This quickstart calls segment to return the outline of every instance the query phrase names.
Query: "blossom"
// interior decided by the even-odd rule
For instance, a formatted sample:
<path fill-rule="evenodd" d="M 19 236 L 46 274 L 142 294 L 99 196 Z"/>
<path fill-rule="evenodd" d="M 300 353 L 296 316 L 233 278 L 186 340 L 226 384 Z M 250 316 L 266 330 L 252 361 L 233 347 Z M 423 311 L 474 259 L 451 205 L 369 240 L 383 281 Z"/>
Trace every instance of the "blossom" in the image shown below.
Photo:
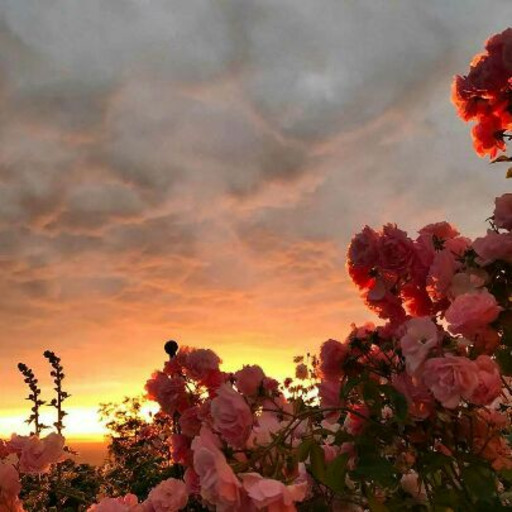
<path fill-rule="evenodd" d="M 213 421 L 213 425 L 220 434 L 232 447 L 239 448 L 243 447 L 250 433 L 253 422 L 253 415 L 248 405 L 242 396 L 238 393 L 228 384 L 223 384 L 219 389 L 217 395 L 211 402 L 211 413 Z"/>
<path fill-rule="evenodd" d="M 412 375 L 416 374 L 421 367 L 428 355 L 431 349 L 439 345 L 439 337 L 437 325 L 428 317 L 412 318 L 405 324 L 406 332 L 400 341 L 401 349 L 406 361 L 407 372 Z"/>
<path fill-rule="evenodd" d="M 344 427 L 347 433 L 351 435 L 356 436 L 360 434 L 363 430 L 370 416 L 369 408 L 364 404 L 357 404 L 352 406 L 350 411 L 347 415 L 344 422 Z"/>
<path fill-rule="evenodd" d="M 180 416 L 178 421 L 183 434 L 191 438 L 195 436 L 199 433 L 201 426 L 200 411 L 198 407 L 195 406 L 185 409 Z"/>
<path fill-rule="evenodd" d="M 246 473 L 241 475 L 243 486 L 250 498 L 258 510 L 264 510 L 268 512 L 296 512 L 295 502 L 300 502 L 306 497 L 307 487 L 307 482 L 302 482 L 298 484 L 292 484 L 287 486 L 278 480 L 263 477 L 257 473 Z"/>
<path fill-rule="evenodd" d="M 199 381 L 208 377 L 208 374 L 219 370 L 219 364 L 221 363 L 221 359 L 210 349 L 193 349 L 187 353 L 184 363 L 185 370 L 190 377 Z"/>
<path fill-rule="evenodd" d="M 381 238 L 379 238 L 378 250 L 379 254 L 379 265 L 382 269 L 396 273 L 400 275 L 406 272 L 411 265 L 415 256 L 415 252 L 413 242 L 407 235 L 407 233 L 401 230 L 396 225 L 388 224 L 383 227 Z"/>
<path fill-rule="evenodd" d="M 41 439 L 36 436 L 32 436 L 25 438 L 22 447 L 19 463 L 20 473 L 37 474 L 47 472 L 52 464 L 54 464 L 64 459 L 65 455 L 64 449 L 65 441 L 61 435 L 56 433 L 52 433 Z"/>
<path fill-rule="evenodd" d="M 437 400 L 441 402 L 444 407 L 452 409 L 459 405 L 461 398 L 469 399 L 478 385 L 478 367 L 474 362 L 465 357 L 455 356 L 451 354 L 447 354 L 446 356 L 433 358 L 426 361 L 424 367 L 423 380 L 426 386 L 430 389 Z"/>
<path fill-rule="evenodd" d="M 475 361 L 477 368 L 478 383 L 473 392 L 469 398 L 469 402 L 479 405 L 488 405 L 498 397 L 501 391 L 502 387 L 500 369 L 496 362 L 486 355 L 479 355 Z"/>
<path fill-rule="evenodd" d="M 474 241 L 472 246 L 478 256 L 477 261 L 479 264 L 485 266 L 497 260 L 501 260 L 512 264 L 512 233 L 497 233 L 490 230 L 486 236 L 478 238 Z"/>
<path fill-rule="evenodd" d="M 145 503 L 150 505 L 150 510 L 147 512 L 176 512 L 185 508 L 188 501 L 188 495 L 185 483 L 179 480 L 172 478 L 163 481 L 151 490 Z"/>
<path fill-rule="evenodd" d="M 482 328 L 497 319 L 499 314 L 502 309 L 497 303 L 495 297 L 486 290 L 458 295 L 445 313 L 445 317 L 449 325 L 450 331 L 455 334 L 461 334 L 470 338 Z"/>
<path fill-rule="evenodd" d="M 265 375 L 260 366 L 256 365 L 245 366 L 240 370 L 235 373 L 236 386 L 240 392 L 246 396 L 253 396 L 257 395 Z"/>
<path fill-rule="evenodd" d="M 416 500 L 424 502 L 427 498 L 426 490 L 424 485 L 419 478 L 418 474 L 412 470 L 402 476 L 400 483 L 405 492 L 406 492 L 416 499 Z"/>
<path fill-rule="evenodd" d="M 215 506 L 221 506 L 228 510 L 233 509 L 240 504 L 240 492 L 241 484 L 236 477 L 233 471 L 227 462 L 224 455 L 219 448 L 220 444 L 218 439 L 207 427 L 203 426 L 199 435 L 192 441 L 193 459 L 193 463 L 194 469 L 198 476 L 200 484 L 200 494 L 206 501 Z"/>
<path fill-rule="evenodd" d="M 330 339 L 322 344 L 320 351 L 320 370 L 323 376 L 329 379 L 335 379 L 340 377 L 343 373 L 343 363 L 348 355 L 349 351 L 348 345 L 332 339 Z"/>
<path fill-rule="evenodd" d="M 186 393 L 185 382 L 183 378 L 179 376 L 173 376 L 169 377 L 165 372 L 155 372 L 152 377 L 146 384 L 146 389 L 149 399 L 157 402 L 165 413 L 172 415 L 177 411 L 184 411 L 190 404 Z"/>
<path fill-rule="evenodd" d="M 433 259 L 432 265 L 430 267 L 426 283 L 427 283 L 427 290 L 430 296 L 434 300 L 441 300 L 446 296 L 458 267 L 455 257 L 449 249 L 445 249 L 436 253 Z"/>
<path fill-rule="evenodd" d="M 108 497 L 103 499 L 98 503 L 93 505 L 87 509 L 87 512 L 142 512 L 142 508 L 139 506 L 137 496 L 130 494 L 126 495 L 126 496 L 114 498 Z"/>
<path fill-rule="evenodd" d="M 508 230 L 512 230 L 512 193 L 507 193 L 495 199 L 494 224 L 499 228 Z"/>
<path fill-rule="evenodd" d="M 392 384 L 397 390 L 404 395 L 407 401 L 409 414 L 414 417 L 420 419 L 425 419 L 432 414 L 434 407 L 434 399 L 428 388 L 424 385 L 423 381 L 404 372 L 402 373 L 393 375 Z"/>
<path fill-rule="evenodd" d="M 21 485 L 18 473 L 12 464 L 5 462 L 0 462 L 0 495 L 4 500 L 7 497 L 14 498 L 12 497 L 17 497 L 21 490 Z"/>
<path fill-rule="evenodd" d="M 347 256 L 347 265 L 349 273 L 356 284 L 361 288 L 365 287 L 369 280 L 368 272 L 378 263 L 378 249 L 379 237 L 378 233 L 366 225 L 362 231 L 353 238 L 349 246 Z"/>

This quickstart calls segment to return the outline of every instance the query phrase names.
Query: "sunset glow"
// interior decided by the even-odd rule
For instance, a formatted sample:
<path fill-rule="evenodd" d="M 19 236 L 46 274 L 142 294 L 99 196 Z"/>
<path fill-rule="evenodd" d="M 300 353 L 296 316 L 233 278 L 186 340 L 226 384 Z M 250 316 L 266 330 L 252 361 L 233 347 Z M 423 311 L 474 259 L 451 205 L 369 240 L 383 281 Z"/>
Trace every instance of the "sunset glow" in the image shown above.
<path fill-rule="evenodd" d="M 500 173 L 482 172 L 482 162 L 472 152 L 466 129 L 457 119 L 448 95 L 453 74 L 465 69 L 487 35 L 502 29 L 502 20 L 512 14 L 512 5 L 502 2 L 494 15 L 483 2 L 423 3 L 396 0 L 385 7 L 372 1 L 338 2 L 265 1 L 244 10 L 228 2 L 163 2 L 112 2 L 112 9 L 102 9 L 101 2 L 50 2 L 6 0 L 1 4 L 0 157 L 0 360 L 1 364 L 0 437 L 23 431 L 28 412 L 27 391 L 16 367 L 20 360 L 33 368 L 43 387 L 43 399 L 51 399 L 51 381 L 41 352 L 50 348 L 62 357 L 70 399 L 67 425 L 70 437 L 99 439 L 105 433 L 96 415 L 98 404 L 144 393 L 145 380 L 166 361 L 162 343 L 171 338 L 184 345 L 213 348 L 221 357 L 225 371 L 235 371 L 250 360 L 278 378 L 291 373 L 293 356 L 315 351 L 328 338 L 344 339 L 352 324 L 376 319 L 364 307 L 345 270 L 345 255 L 351 236 L 365 224 L 377 227 L 386 222 L 397 222 L 413 236 L 424 224 L 445 218 L 469 236 L 482 232 L 492 200 L 503 188 Z"/>

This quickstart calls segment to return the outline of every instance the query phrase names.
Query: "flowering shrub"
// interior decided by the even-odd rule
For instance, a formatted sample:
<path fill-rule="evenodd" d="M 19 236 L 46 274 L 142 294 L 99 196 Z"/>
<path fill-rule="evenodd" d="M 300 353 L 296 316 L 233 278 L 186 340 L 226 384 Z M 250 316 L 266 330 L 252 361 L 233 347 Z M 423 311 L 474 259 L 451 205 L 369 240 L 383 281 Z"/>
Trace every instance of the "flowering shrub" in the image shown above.
<path fill-rule="evenodd" d="M 145 496 L 124 492 L 122 496 L 104 498 L 89 508 L 89 512 L 176 512 L 180 510 L 215 510 L 219 512 L 275 512 L 498 511 L 512 508 L 511 385 L 512 381 L 512 193 L 497 198 L 487 233 L 471 241 L 446 222 L 427 225 L 413 238 L 392 223 L 377 231 L 367 226 L 353 238 L 348 250 L 347 269 L 367 306 L 382 319 L 381 325 L 354 326 L 345 341 L 329 340 L 321 345 L 319 357 L 296 358 L 295 378 L 277 382 L 256 365 L 246 366 L 233 374 L 222 371 L 220 358 L 211 350 L 167 345 L 170 357 L 161 370 L 154 373 L 145 385 L 148 397 L 161 405 L 158 417 L 158 450 L 167 455 L 175 476 L 163 479 Z M 473 131 L 476 152 L 493 157 L 505 149 L 506 132 L 512 125 L 512 28 L 486 42 L 486 52 L 473 60 L 468 76 L 454 78 L 453 99 L 462 119 L 477 121 Z M 63 441 L 56 432 L 43 439 L 15 437 L 0 446 L 1 458 L 16 456 L 15 463 L 3 462 L 0 468 L 0 512 L 22 510 L 18 472 L 42 472 L 62 457 Z"/>

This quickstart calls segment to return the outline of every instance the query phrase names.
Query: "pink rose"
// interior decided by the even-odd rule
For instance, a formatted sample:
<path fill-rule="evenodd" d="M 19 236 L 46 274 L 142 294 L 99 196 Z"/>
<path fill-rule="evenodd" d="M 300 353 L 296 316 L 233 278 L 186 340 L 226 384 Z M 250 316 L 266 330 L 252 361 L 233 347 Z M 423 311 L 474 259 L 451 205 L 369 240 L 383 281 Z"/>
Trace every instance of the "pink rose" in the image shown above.
<path fill-rule="evenodd" d="M 21 486 L 18 473 L 14 467 L 11 464 L 0 462 L 0 512 L 25 512 L 22 504 L 18 497 L 18 495 L 21 490 Z"/>
<path fill-rule="evenodd" d="M 191 378 L 199 381 L 206 378 L 210 372 L 218 371 L 221 360 L 211 349 L 192 349 L 186 356 L 184 363 L 185 368 L 187 373 Z"/>
<path fill-rule="evenodd" d="M 503 229 L 512 230 L 512 193 L 507 193 L 495 199 L 494 222 L 497 227 Z"/>
<path fill-rule="evenodd" d="M 245 366 L 240 370 L 235 373 L 236 385 L 239 391 L 246 396 L 256 396 L 258 393 L 264 379 L 265 375 L 260 366 L 256 365 Z"/>
<path fill-rule="evenodd" d="M 231 446 L 235 448 L 243 448 L 251 430 L 253 422 L 253 416 L 250 408 L 242 396 L 238 393 L 228 384 L 224 384 L 219 388 L 217 396 L 211 401 L 211 413 L 214 427 L 227 442 Z"/>
<path fill-rule="evenodd" d="M 502 308 L 497 303 L 495 297 L 486 290 L 458 295 L 445 313 L 445 317 L 449 325 L 450 331 L 455 334 L 461 334 L 469 338 L 473 337 L 478 331 L 485 327 L 490 323 L 496 320 Z"/>
<path fill-rule="evenodd" d="M 139 506 L 137 496 L 131 494 L 126 495 L 126 496 L 114 498 L 104 498 L 97 504 L 93 505 L 87 509 L 87 512 L 142 512 L 142 507 Z"/>
<path fill-rule="evenodd" d="M 474 362 L 465 357 L 454 356 L 448 353 L 445 357 L 432 358 L 426 361 L 424 368 L 423 379 L 426 386 L 430 389 L 437 400 L 446 408 L 453 409 L 459 405 L 461 398 L 469 400 L 478 384 L 478 368 Z"/>
<path fill-rule="evenodd" d="M 427 498 L 426 490 L 424 485 L 415 471 L 412 470 L 407 473 L 403 475 L 400 483 L 404 491 L 409 494 L 418 501 L 425 502 Z"/>
<path fill-rule="evenodd" d="M 485 237 L 478 238 L 474 241 L 472 246 L 478 256 L 476 260 L 478 264 L 485 266 L 497 260 L 501 260 L 512 264 L 512 233 L 497 233 L 493 231 L 489 231 Z"/>
<path fill-rule="evenodd" d="M 351 435 L 356 436 L 360 434 L 363 430 L 366 425 L 369 418 L 370 414 L 368 407 L 364 404 L 356 404 L 351 407 L 352 411 L 348 413 L 345 419 L 344 423 L 344 427 L 347 433 Z"/>
<path fill-rule="evenodd" d="M 247 473 L 241 475 L 243 486 L 252 501 L 258 510 L 266 510 L 269 512 L 296 512 L 295 502 L 300 502 L 306 497 L 307 487 L 307 482 L 303 482 L 296 484 L 292 484 L 287 486 L 280 481 L 263 477 L 257 473 Z"/>
<path fill-rule="evenodd" d="M 17 497 L 21 491 L 21 485 L 18 473 L 12 464 L 0 462 L 0 497 L 4 498 L 7 497 Z"/>
<path fill-rule="evenodd" d="M 392 224 L 388 224 L 383 227 L 378 247 L 379 255 L 379 266 L 384 270 L 390 271 L 398 274 L 402 274 L 408 271 L 414 259 L 415 255 L 414 245 L 411 239 L 407 235 L 407 233 L 397 228 L 397 226 Z"/>
<path fill-rule="evenodd" d="M 392 384 L 400 393 L 404 395 L 407 401 L 409 414 L 415 418 L 424 419 L 430 416 L 434 409 L 434 398 L 422 381 L 404 372 L 404 373 L 393 375 Z"/>
<path fill-rule="evenodd" d="M 151 509 L 147 512 L 176 512 L 185 508 L 188 501 L 188 495 L 185 483 L 179 480 L 171 478 L 163 481 L 150 491 L 145 505 L 149 504 Z"/>
<path fill-rule="evenodd" d="M 333 409 L 340 408 L 342 404 L 340 399 L 341 385 L 341 381 L 324 380 L 318 384 L 318 391 L 322 410 L 323 409 Z M 340 412 L 335 410 L 324 413 L 327 418 L 335 420 L 340 416 Z"/>
<path fill-rule="evenodd" d="M 345 343 L 343 344 L 338 341 L 330 339 L 322 344 L 320 351 L 320 370 L 323 376 L 328 379 L 337 379 L 341 377 L 343 373 L 343 369 L 342 367 L 345 360 L 349 353 L 349 346 Z"/>
<path fill-rule="evenodd" d="M 186 465 L 188 462 L 190 454 L 191 455 L 189 443 L 189 439 L 185 435 L 179 434 L 171 434 L 167 441 L 170 449 L 171 454 L 172 462 L 179 464 Z"/>
<path fill-rule="evenodd" d="M 201 489 L 200 493 L 204 500 L 214 506 L 221 507 L 225 510 L 232 510 L 240 504 L 240 491 L 241 485 L 225 458 L 219 447 L 219 440 L 207 427 L 203 426 L 200 435 L 193 440 L 192 444 L 194 469 L 198 476 Z"/>
<path fill-rule="evenodd" d="M 459 266 L 452 252 L 447 249 L 445 249 L 435 254 L 427 279 L 427 290 L 431 298 L 436 301 L 442 300 L 446 296 L 451 284 L 456 271 Z"/>
<path fill-rule="evenodd" d="M 20 472 L 28 474 L 37 474 L 47 472 L 52 464 L 59 462 L 65 458 L 65 454 L 64 449 L 65 441 L 63 437 L 56 433 L 52 433 L 41 439 L 36 436 L 27 437 L 22 449 L 19 464 Z"/>
<path fill-rule="evenodd" d="M 199 432 L 202 424 L 201 420 L 199 416 L 200 413 L 199 408 L 194 406 L 187 409 L 182 413 L 178 421 L 181 428 L 182 433 L 187 436 L 191 438 L 195 437 Z"/>
<path fill-rule="evenodd" d="M 406 361 L 407 372 L 411 375 L 415 375 L 421 368 L 431 349 L 439 345 L 439 335 L 437 325 L 428 317 L 412 318 L 405 323 L 406 332 L 400 341 L 401 349 Z"/>
<path fill-rule="evenodd" d="M 501 392 L 502 388 L 501 376 L 499 367 L 496 362 L 486 355 L 479 355 L 475 361 L 477 368 L 478 383 L 472 394 L 469 398 L 470 402 L 477 405 L 487 405 L 494 401 L 498 397 Z"/>
<path fill-rule="evenodd" d="M 419 230 L 419 235 L 427 235 L 431 237 L 435 237 L 440 240 L 444 240 L 453 238 L 457 237 L 459 234 L 458 230 L 446 221 L 442 221 L 437 223 L 429 224 Z"/>
<path fill-rule="evenodd" d="M 150 380 L 148 380 L 145 387 L 149 399 L 157 402 L 165 413 L 172 415 L 177 411 L 181 411 L 185 409 L 189 406 L 189 400 L 187 396 L 184 379 L 179 376 L 175 376 L 169 377 L 165 372 L 155 372 Z"/>
<path fill-rule="evenodd" d="M 349 246 L 347 255 L 348 265 L 356 267 L 362 267 L 370 269 L 377 264 L 378 256 L 378 245 L 379 237 L 378 233 L 368 226 L 365 226 L 362 231 L 353 238 Z"/>
<path fill-rule="evenodd" d="M 200 483 L 198 475 L 192 467 L 188 467 L 185 472 L 183 478 L 184 482 L 186 486 L 187 492 L 189 495 L 193 494 L 200 495 Z"/>

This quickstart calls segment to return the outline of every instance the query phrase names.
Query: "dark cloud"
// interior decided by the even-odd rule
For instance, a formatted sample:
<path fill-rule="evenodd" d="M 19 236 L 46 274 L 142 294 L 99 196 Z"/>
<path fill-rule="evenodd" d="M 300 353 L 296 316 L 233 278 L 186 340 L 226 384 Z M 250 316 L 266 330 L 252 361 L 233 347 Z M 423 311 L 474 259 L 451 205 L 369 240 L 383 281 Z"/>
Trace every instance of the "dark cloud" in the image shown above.
<path fill-rule="evenodd" d="M 502 183 L 499 171 L 491 176 L 471 151 L 467 127 L 458 122 L 449 101 L 450 76 L 464 70 L 488 34 L 501 30 L 512 12 L 509 0 L 412 2 L 263 0 L 110 0 L 0 1 L 0 316 L 3 326 L 0 342 L 0 361 L 11 368 L 18 357 L 50 345 L 67 356 L 78 379 L 87 379 L 82 360 L 90 359 L 97 381 L 139 382 L 161 354 L 158 348 L 140 348 L 173 334 L 193 344 L 206 344 L 225 352 L 228 364 L 238 365 L 255 344 L 263 349 L 254 356 L 259 362 L 280 365 L 295 353 L 316 346 L 324 337 L 343 335 L 351 321 L 361 321 L 366 315 L 344 272 L 343 257 L 348 238 L 363 225 L 397 221 L 413 232 L 425 223 L 446 217 L 471 234 L 479 232 Z"/>

